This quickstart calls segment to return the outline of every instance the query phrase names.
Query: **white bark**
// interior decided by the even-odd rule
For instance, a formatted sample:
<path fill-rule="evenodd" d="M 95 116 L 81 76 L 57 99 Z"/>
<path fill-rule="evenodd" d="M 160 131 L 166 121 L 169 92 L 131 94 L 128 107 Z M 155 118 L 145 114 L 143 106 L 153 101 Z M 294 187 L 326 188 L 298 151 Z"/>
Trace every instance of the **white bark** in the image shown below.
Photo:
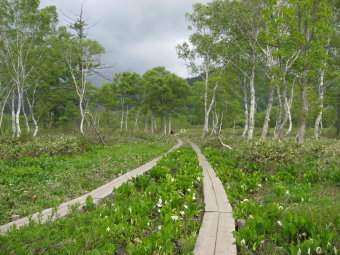
<path fill-rule="evenodd" d="M 15 116 L 16 133 L 16 137 L 20 137 L 21 135 L 20 118 L 21 106 L 22 102 L 22 98 L 23 96 L 21 92 L 21 91 L 20 87 L 18 90 L 17 107 L 16 113 Z"/>
<path fill-rule="evenodd" d="M 288 115 L 289 125 L 286 135 L 287 136 L 291 133 L 292 129 L 292 122 L 291 109 L 293 101 L 294 95 L 294 83 L 291 89 L 290 97 L 288 101 Z"/>
<path fill-rule="evenodd" d="M 166 118 L 164 118 L 164 124 L 163 122 L 164 126 L 164 131 L 163 129 L 164 134 L 167 134 L 167 125 Z M 169 132 L 170 132 L 170 131 L 169 130 Z"/>
<path fill-rule="evenodd" d="M 2 125 L 4 113 L 4 110 L 7 103 L 9 97 L 11 93 L 11 89 L 8 89 L 7 94 L 5 96 L 4 100 L 2 102 L 0 110 L 0 128 L 2 131 Z"/>
<path fill-rule="evenodd" d="M 266 138 L 268 131 L 270 119 L 270 116 L 272 108 L 273 102 L 275 91 L 275 87 L 272 85 L 271 84 L 270 91 L 269 101 L 268 103 L 266 113 L 263 127 L 261 136 L 261 140 L 264 140 Z"/>
<path fill-rule="evenodd" d="M 169 127 L 168 128 L 170 134 L 172 130 L 172 121 L 170 115 L 169 118 L 168 123 Z"/>
<path fill-rule="evenodd" d="M 203 138 L 207 137 L 209 133 L 209 119 L 212 108 L 215 103 L 216 93 L 217 87 L 218 89 L 219 83 L 217 82 L 216 81 L 215 86 L 213 90 L 210 103 L 208 102 L 209 94 L 209 62 L 206 58 L 204 61 L 204 79 L 205 83 L 204 92 L 204 119 L 203 134 Z"/>
<path fill-rule="evenodd" d="M 80 130 L 81 134 L 84 134 L 84 130 L 83 128 L 84 124 L 85 114 L 83 107 L 83 95 L 81 96 L 79 96 L 80 101 L 79 102 L 79 106 L 81 118 L 80 125 Z"/>
<path fill-rule="evenodd" d="M 125 125 L 125 130 L 128 130 L 128 118 L 129 112 L 128 105 L 126 106 L 126 110 Z"/>
<path fill-rule="evenodd" d="M 278 111 L 276 123 L 274 134 L 274 138 L 277 139 L 279 138 L 279 132 L 280 132 L 279 128 L 281 124 L 282 118 L 282 99 L 280 90 L 278 86 L 276 86 L 277 95 L 278 101 Z"/>
<path fill-rule="evenodd" d="M 320 73 L 319 83 L 318 90 L 318 104 L 319 112 L 315 121 L 314 133 L 314 137 L 318 140 L 320 135 L 319 131 L 319 127 L 321 127 L 322 123 L 322 118 L 324 103 L 323 105 L 324 97 L 324 89 L 325 91 L 324 80 L 325 70 L 321 68 Z"/>
<path fill-rule="evenodd" d="M 205 83 L 204 100 L 204 121 L 203 134 L 203 138 L 204 138 L 208 135 L 209 129 L 209 122 L 208 105 L 208 93 L 209 77 L 209 73 L 208 64 L 206 60 L 205 61 L 205 67 L 204 65 L 205 73 Z"/>
<path fill-rule="evenodd" d="M 254 85 L 255 79 L 255 66 L 253 66 L 251 73 L 250 80 L 249 85 L 250 83 L 250 104 L 249 121 L 248 140 L 248 142 L 252 140 L 253 136 L 255 121 L 255 111 L 256 111 L 255 107 L 256 107 L 255 103 L 256 98 L 255 97 L 255 83 Z"/>
<path fill-rule="evenodd" d="M 144 132 L 148 132 L 148 116 L 146 113 L 145 120 L 145 127 Z"/>
<path fill-rule="evenodd" d="M 212 97 L 209 106 L 208 103 L 208 93 L 206 93 L 205 100 L 205 112 L 204 127 L 203 138 L 207 137 L 209 132 L 209 119 L 212 108 L 215 103 L 216 97 L 216 92 L 219 85 L 219 84 L 220 83 L 216 82 L 212 93 Z"/>
<path fill-rule="evenodd" d="M 15 94 L 13 91 L 13 95 L 11 103 L 11 112 L 12 128 L 12 137 L 15 137 L 16 135 L 16 131 L 15 116 Z"/>
<path fill-rule="evenodd" d="M 39 129 L 39 127 L 36 117 L 35 119 L 34 109 L 35 99 L 34 95 L 35 95 L 36 88 L 35 86 L 33 93 L 33 97 L 31 102 L 27 96 L 27 101 L 29 108 L 31 117 L 33 122 L 34 128 L 33 138 L 34 137 L 36 137 L 38 133 Z"/>
<path fill-rule="evenodd" d="M 242 89 L 244 97 L 243 96 L 244 104 L 244 110 L 245 124 L 244 129 L 242 135 L 242 137 L 245 137 L 248 131 L 249 121 L 249 114 L 248 103 L 248 99 L 246 83 L 246 75 L 245 77 L 245 81 L 243 85 L 242 84 Z"/>
<path fill-rule="evenodd" d="M 151 132 L 154 133 L 155 133 L 155 117 L 153 113 L 152 112 L 151 121 Z"/>
<path fill-rule="evenodd" d="M 302 106 L 301 119 L 299 131 L 297 136 L 297 140 L 298 144 L 303 144 L 304 142 L 305 132 L 307 124 L 307 120 L 309 111 L 309 102 L 307 96 L 307 88 L 306 81 L 304 81 L 302 87 L 303 88 L 302 91 L 301 95 L 302 99 Z"/>
<path fill-rule="evenodd" d="M 22 112 L 24 116 L 26 128 L 27 135 L 28 134 L 30 133 L 30 128 L 28 119 L 25 109 L 24 105 L 25 105 L 23 101 L 22 103 Z"/>
<path fill-rule="evenodd" d="M 138 126 L 139 117 L 140 113 L 140 109 L 138 109 L 135 120 L 134 131 L 134 132 L 138 131 L 139 127 Z"/>
<path fill-rule="evenodd" d="M 125 110 L 124 109 L 124 105 L 122 104 L 121 118 L 120 125 L 120 129 L 123 129 L 124 117 Z"/>

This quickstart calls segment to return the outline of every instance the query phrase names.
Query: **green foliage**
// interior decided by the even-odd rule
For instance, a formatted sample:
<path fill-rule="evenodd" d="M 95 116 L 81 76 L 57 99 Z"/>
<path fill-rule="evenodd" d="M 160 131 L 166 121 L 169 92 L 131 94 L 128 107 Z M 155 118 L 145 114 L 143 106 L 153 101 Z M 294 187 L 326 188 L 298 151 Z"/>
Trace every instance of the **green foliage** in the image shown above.
<path fill-rule="evenodd" d="M 280 254 L 310 254 L 319 254 L 320 249 L 324 254 L 334 254 L 340 243 L 339 237 L 339 218 L 336 212 L 340 206 L 338 190 L 339 160 L 339 151 L 331 148 L 329 141 L 317 142 L 308 142 L 303 146 L 299 146 L 292 142 L 278 143 L 272 141 L 256 142 L 244 146 L 240 145 L 235 151 L 223 151 L 206 147 L 204 152 L 224 184 L 229 199 L 233 207 L 233 214 L 236 219 L 246 219 L 245 227 L 239 227 L 234 233 L 240 254 L 272 254 L 276 251 Z"/>
<path fill-rule="evenodd" d="M 20 139 L 9 138 L 5 137 L 1 137 L 0 146 L 0 160 L 15 160 L 26 157 L 38 157 L 43 154 L 48 155 L 72 155 L 79 152 L 85 151 L 89 145 L 89 141 L 84 138 L 72 136 L 63 135 L 58 137 L 52 136 L 39 137 L 39 138 L 24 137 Z"/>
<path fill-rule="evenodd" d="M 0 222 L 5 223 L 10 221 L 10 215 L 17 214 L 22 217 L 57 205 L 88 192 L 130 170 L 156 157 L 170 148 L 170 144 L 158 143 L 145 143 L 119 144 L 109 145 L 108 147 L 96 146 L 90 146 L 86 152 L 73 154 L 68 156 L 50 156 L 45 153 L 36 158 L 26 157 L 14 161 L 0 160 L 0 188 L 3 192 L 0 193 Z M 39 141 L 45 146 L 50 145 L 49 141 Z"/>
<path fill-rule="evenodd" d="M 86 197 L 86 200 L 85 209 L 88 211 L 92 210 L 94 207 L 94 201 L 92 196 L 90 195 Z"/>
<path fill-rule="evenodd" d="M 144 175 L 134 179 L 114 190 L 114 197 L 91 211 L 81 213 L 76 211 L 69 217 L 61 219 L 55 223 L 50 222 L 40 225 L 33 223 L 18 230 L 14 229 L 5 235 L 0 237 L 0 254 L 7 254 L 11 252 L 19 254 L 33 254 L 39 252 L 56 253 L 60 254 L 85 252 L 87 254 L 117 253 L 132 254 L 187 254 L 193 251 L 195 241 L 200 225 L 203 210 L 202 197 L 201 168 L 197 167 L 198 163 L 193 150 L 186 148 L 173 152 L 160 161 L 157 166 Z M 191 185 L 189 189 L 181 189 L 183 177 L 188 178 Z"/>

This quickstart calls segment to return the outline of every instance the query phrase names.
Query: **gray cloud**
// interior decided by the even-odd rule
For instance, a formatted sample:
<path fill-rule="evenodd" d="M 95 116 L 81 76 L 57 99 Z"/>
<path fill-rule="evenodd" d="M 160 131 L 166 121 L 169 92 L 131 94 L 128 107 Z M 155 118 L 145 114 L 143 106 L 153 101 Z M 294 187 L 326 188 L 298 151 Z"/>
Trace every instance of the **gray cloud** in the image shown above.
<path fill-rule="evenodd" d="M 84 7 L 84 14 L 91 27 L 88 32 L 88 37 L 97 40 L 105 47 L 106 52 L 102 59 L 104 64 L 109 65 L 116 64 L 112 69 L 103 71 L 104 75 L 111 78 L 114 72 L 127 71 L 133 71 L 141 74 L 151 68 L 158 66 L 164 66 L 169 70 L 183 77 L 187 77 L 187 72 L 183 61 L 178 59 L 175 50 L 176 45 L 187 40 L 189 35 L 187 28 L 188 24 L 185 18 L 185 13 L 192 11 L 192 5 L 197 2 L 205 3 L 210 0 L 86 0 Z M 84 0 L 41 0 L 41 6 L 54 5 L 58 8 L 61 24 L 65 25 L 67 19 L 62 13 L 70 17 L 75 18 L 79 13 L 80 7 Z"/>

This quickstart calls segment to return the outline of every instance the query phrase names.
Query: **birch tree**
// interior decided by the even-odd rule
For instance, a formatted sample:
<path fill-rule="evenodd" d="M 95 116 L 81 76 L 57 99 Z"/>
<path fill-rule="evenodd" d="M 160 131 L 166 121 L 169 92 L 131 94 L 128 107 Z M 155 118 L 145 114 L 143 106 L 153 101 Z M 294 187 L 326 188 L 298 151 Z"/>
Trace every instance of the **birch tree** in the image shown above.
<path fill-rule="evenodd" d="M 6 39 L 3 44 L 3 53 L 6 71 L 8 72 L 9 78 L 8 82 L 11 87 L 12 101 L 11 108 L 12 114 L 13 136 L 18 137 L 21 135 L 20 117 L 21 113 L 25 115 L 27 130 L 29 130 L 29 125 L 25 110 L 25 93 L 32 85 L 37 83 L 39 78 L 34 75 L 34 70 L 40 68 L 40 61 L 44 53 L 44 49 L 46 46 L 46 37 L 55 26 L 57 18 L 55 7 L 47 7 L 39 10 L 39 1 L 35 0 L 24 1 L 22 0 L 9 1 L 7 19 L 8 30 Z"/>
<path fill-rule="evenodd" d="M 140 93 L 139 89 L 142 81 L 140 75 L 136 73 L 125 72 L 121 72 L 114 75 L 113 83 L 115 88 L 115 92 L 120 95 L 119 96 L 121 112 L 120 129 L 123 129 L 125 119 L 125 129 L 128 130 L 128 119 L 129 111 L 136 100 L 137 102 L 136 96 Z"/>
<path fill-rule="evenodd" d="M 298 60 L 298 64 L 295 69 L 298 74 L 299 80 L 299 87 L 302 104 L 301 115 L 299 129 L 297 136 L 297 141 L 300 145 L 304 142 L 307 125 L 308 117 L 310 110 L 310 101 L 308 97 L 309 90 L 311 87 L 311 81 L 314 77 L 315 74 L 325 59 L 328 41 L 327 40 L 327 35 L 332 29 L 331 25 L 332 11 L 329 1 L 323 0 L 305 0 L 301 1 L 292 1 L 297 19 L 298 26 L 293 28 L 291 32 L 298 34 L 300 55 Z"/>
<path fill-rule="evenodd" d="M 87 38 L 87 34 L 88 24 L 85 22 L 83 14 L 83 6 L 82 6 L 78 17 L 70 27 L 75 33 L 74 37 L 69 42 L 70 46 L 66 50 L 65 54 L 65 58 L 68 68 L 68 70 L 72 78 L 72 81 L 78 96 L 78 100 L 80 115 L 80 126 L 79 124 L 80 133 L 84 135 L 84 123 L 86 116 L 86 97 L 87 93 L 88 81 L 88 76 L 94 73 L 95 70 L 100 67 L 100 56 L 104 53 L 104 49 L 99 42 Z"/>
<path fill-rule="evenodd" d="M 209 135 L 209 120 L 212 108 L 215 102 L 216 95 L 216 91 L 219 85 L 219 82 L 210 82 L 210 74 L 220 65 L 217 61 L 217 49 L 215 46 L 216 35 L 210 26 L 211 20 L 212 10 L 209 5 L 199 4 L 200 3 L 194 5 L 194 9 L 193 13 L 185 15 L 191 24 L 188 28 L 193 31 L 188 43 L 184 43 L 177 46 L 177 52 L 179 57 L 186 60 L 186 63 L 189 71 L 193 74 L 200 75 L 204 83 L 204 93 L 203 91 L 204 109 L 203 139 Z"/>

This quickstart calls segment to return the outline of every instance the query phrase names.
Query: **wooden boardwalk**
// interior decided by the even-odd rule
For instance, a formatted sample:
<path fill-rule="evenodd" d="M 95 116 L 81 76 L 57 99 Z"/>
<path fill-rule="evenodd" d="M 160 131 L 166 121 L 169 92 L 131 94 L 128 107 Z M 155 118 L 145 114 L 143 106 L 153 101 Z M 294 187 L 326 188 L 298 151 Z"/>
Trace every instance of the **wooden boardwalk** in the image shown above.
<path fill-rule="evenodd" d="M 28 217 L 25 217 L 11 222 L 0 226 L 0 234 L 4 233 L 8 230 L 14 225 L 18 228 L 25 225 L 29 223 L 30 219 L 40 223 L 43 223 L 49 220 L 56 220 L 61 217 L 67 216 L 70 212 L 70 207 L 74 205 L 79 204 L 79 209 L 83 208 L 86 203 L 86 199 L 88 196 L 92 196 L 95 204 L 99 204 L 99 201 L 107 197 L 112 194 L 114 188 L 117 188 L 121 185 L 126 182 L 130 179 L 141 175 L 155 166 L 162 156 L 160 156 L 143 165 L 100 187 L 82 196 L 62 204 L 55 210 L 54 208 L 50 208 L 38 213 L 36 213 Z M 183 142 L 179 140 L 177 145 L 171 148 L 166 154 L 171 152 L 182 146 Z"/>
<path fill-rule="evenodd" d="M 222 183 L 216 175 L 214 170 L 200 150 L 195 144 L 191 143 L 192 147 L 196 151 L 200 165 L 203 169 L 203 173 L 204 181 L 203 180 L 204 193 L 205 211 L 203 221 L 195 247 L 194 252 L 195 255 L 232 255 L 237 254 L 237 251 L 234 238 L 232 232 L 236 229 L 231 207 Z"/>

